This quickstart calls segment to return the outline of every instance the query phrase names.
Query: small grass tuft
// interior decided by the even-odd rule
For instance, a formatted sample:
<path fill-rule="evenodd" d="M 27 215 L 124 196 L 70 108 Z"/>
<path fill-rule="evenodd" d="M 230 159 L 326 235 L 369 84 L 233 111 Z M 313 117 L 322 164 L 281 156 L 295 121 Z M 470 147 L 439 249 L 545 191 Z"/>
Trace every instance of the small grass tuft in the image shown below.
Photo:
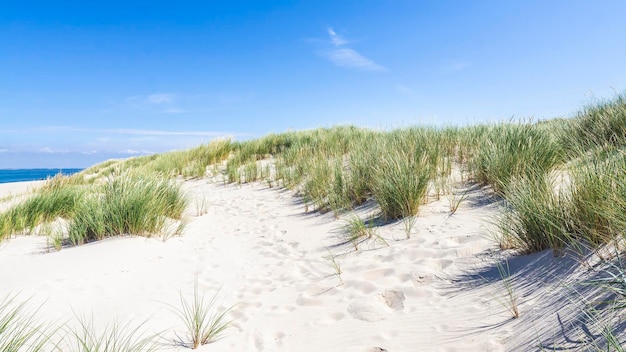
<path fill-rule="evenodd" d="M 145 336 L 140 329 L 143 324 L 133 327 L 129 324 L 122 324 L 116 323 L 110 326 L 105 327 L 103 331 L 99 332 L 95 329 L 93 317 L 89 319 L 83 318 L 78 318 L 79 326 L 75 329 L 68 329 L 65 340 L 66 347 L 72 350 L 84 352 L 149 352 L 156 351 L 159 346 L 158 341 L 159 335 L 151 335 Z"/>
<path fill-rule="evenodd" d="M 7 352 L 44 352 L 61 351 L 51 346 L 50 337 L 53 329 L 45 325 L 36 322 L 34 316 L 31 312 L 26 311 L 26 302 L 14 304 L 15 296 L 8 296 L 0 299 L 0 351 Z"/>
<path fill-rule="evenodd" d="M 232 324 L 226 317 L 233 307 L 219 310 L 215 307 L 216 300 L 219 290 L 216 294 L 206 301 L 204 294 L 199 292 L 197 278 L 194 283 L 194 290 L 193 297 L 189 300 L 184 298 L 181 293 L 181 307 L 173 309 L 184 323 L 187 329 L 188 338 L 179 338 L 181 343 L 194 349 L 212 342 L 220 338 L 224 332 Z"/>
<path fill-rule="evenodd" d="M 499 274 L 502 280 L 502 285 L 505 291 L 504 296 L 499 302 L 507 308 L 514 318 L 519 318 L 520 314 L 518 306 L 518 297 L 516 289 L 512 281 L 508 261 L 505 260 L 504 262 L 497 262 L 496 265 Z"/>

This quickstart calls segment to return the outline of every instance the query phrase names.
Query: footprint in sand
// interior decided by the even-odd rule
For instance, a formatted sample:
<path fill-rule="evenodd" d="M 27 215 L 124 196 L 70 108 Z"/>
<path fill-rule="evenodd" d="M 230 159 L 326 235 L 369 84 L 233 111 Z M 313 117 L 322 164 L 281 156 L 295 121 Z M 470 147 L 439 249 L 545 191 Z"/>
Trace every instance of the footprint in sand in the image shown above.
<path fill-rule="evenodd" d="M 360 298 L 352 302 L 348 307 L 348 312 L 356 319 L 371 322 L 383 320 L 394 313 L 402 311 L 404 308 L 404 304 L 405 296 L 403 292 L 390 290 L 374 296 L 368 296 Z"/>
<path fill-rule="evenodd" d="M 404 308 L 405 294 L 401 291 L 396 291 L 390 290 L 382 293 L 382 297 L 383 297 L 387 306 L 395 311 L 402 311 Z"/>

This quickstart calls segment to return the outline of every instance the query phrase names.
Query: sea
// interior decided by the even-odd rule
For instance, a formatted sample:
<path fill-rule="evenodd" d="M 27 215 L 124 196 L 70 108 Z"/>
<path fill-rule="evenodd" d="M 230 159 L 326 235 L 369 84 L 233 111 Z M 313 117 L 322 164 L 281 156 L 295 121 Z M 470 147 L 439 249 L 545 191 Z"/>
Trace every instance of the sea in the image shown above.
<path fill-rule="evenodd" d="M 60 169 L 43 169 L 0 169 L 0 183 L 19 182 L 26 181 L 45 180 L 54 176 L 60 173 L 64 175 L 71 175 L 79 172 L 83 170 L 78 168 Z"/>

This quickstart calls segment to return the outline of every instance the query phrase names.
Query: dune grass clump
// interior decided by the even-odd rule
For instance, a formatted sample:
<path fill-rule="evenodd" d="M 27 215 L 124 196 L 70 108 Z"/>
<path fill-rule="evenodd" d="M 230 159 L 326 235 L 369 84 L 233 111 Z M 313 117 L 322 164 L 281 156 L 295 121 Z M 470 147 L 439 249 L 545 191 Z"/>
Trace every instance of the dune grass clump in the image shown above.
<path fill-rule="evenodd" d="M 571 200 L 572 232 L 589 243 L 597 245 L 608 243 L 618 238 L 626 236 L 626 149 L 616 149 L 610 146 L 608 155 L 603 151 L 604 157 L 594 154 L 581 166 L 574 168 L 571 172 L 572 181 Z"/>
<path fill-rule="evenodd" d="M 75 212 L 77 207 L 84 195 L 85 191 L 82 187 L 73 185 L 55 184 L 53 180 L 48 183 L 39 191 L 22 202 L 12 207 L 6 211 L 0 214 L 0 240 L 12 234 L 23 233 L 32 233 L 36 227 L 44 223 L 50 222 L 60 217 L 63 218 L 71 217 Z"/>
<path fill-rule="evenodd" d="M 179 186 L 171 181 L 155 176 L 139 178 L 128 174 L 123 174 L 118 176 L 109 178 L 104 184 L 96 186 L 93 193 L 85 197 L 77 208 L 69 226 L 69 239 L 74 244 L 80 244 L 113 236 L 127 234 L 150 236 L 165 231 L 168 219 L 180 220 L 186 207 L 187 202 Z"/>
<path fill-rule="evenodd" d="M 563 143 L 567 146 L 569 150 L 575 150 L 578 148 L 587 149 L 591 149 L 599 145 L 624 146 L 626 143 L 626 94 L 621 94 L 610 100 L 601 100 L 582 109 L 567 127 L 562 130 L 561 138 Z"/>
<path fill-rule="evenodd" d="M 415 157 L 401 151 L 397 151 L 381 161 L 376 167 L 377 178 L 373 191 L 373 195 L 379 206 L 383 215 L 387 219 L 396 219 L 413 216 L 417 215 L 420 207 L 424 202 L 432 172 L 431 167 L 426 157 Z"/>
<path fill-rule="evenodd" d="M 538 171 L 536 173 L 510 183 L 506 195 L 505 202 L 506 208 L 498 221 L 501 237 L 501 246 L 508 248 L 517 248 L 526 253 L 531 253 L 551 248 L 555 251 L 565 246 L 571 239 L 569 234 L 571 229 L 568 201 L 563 193 L 557 194 L 554 189 L 554 183 L 548 174 Z"/>
<path fill-rule="evenodd" d="M 241 143 L 226 167 L 229 182 L 243 183 L 256 180 L 254 172 L 247 172 L 251 162 L 272 156 L 275 161 L 275 172 L 272 176 L 272 182 L 297 191 L 301 194 L 305 203 L 320 212 L 332 211 L 336 216 L 357 206 L 372 198 L 383 202 L 383 215 L 389 219 L 396 219 L 409 214 L 416 215 L 418 205 L 423 202 L 432 180 L 435 176 L 445 178 L 450 174 L 452 162 L 458 150 L 459 129 L 449 128 L 442 130 L 431 128 L 417 128 L 381 133 L 349 126 L 272 135 L 260 140 Z M 393 199 L 400 194 L 404 194 L 420 200 Z M 387 167 L 392 169 L 394 178 L 388 180 Z M 412 175 L 417 175 L 420 181 L 413 185 Z M 399 190 L 394 194 L 389 194 L 394 188 Z M 407 174 L 402 180 L 402 172 Z M 410 187 L 421 187 L 417 190 Z"/>
<path fill-rule="evenodd" d="M 472 170 L 474 180 L 481 183 L 490 185 L 496 193 L 504 196 L 508 190 L 511 180 L 515 178 L 524 178 L 540 172 L 547 172 L 563 161 L 563 154 L 560 145 L 547 133 L 535 124 L 526 123 L 499 124 L 483 131 L 478 142 L 476 154 L 470 161 L 470 166 Z"/>
<path fill-rule="evenodd" d="M 561 171 L 567 181 L 555 180 L 554 175 L 538 172 L 532 176 L 517 180 L 509 185 L 505 198 L 507 208 L 499 220 L 500 228 L 505 243 L 528 253 L 550 248 L 557 251 L 568 244 L 600 246 L 621 238 L 626 234 L 626 183 L 624 179 L 626 171 L 626 154 L 621 150 L 616 150 L 614 156 L 604 159 L 596 154 L 572 163 L 565 171 Z"/>
<path fill-rule="evenodd" d="M 557 153 L 564 159 L 554 167 L 548 167 L 550 163 L 545 164 L 528 162 L 523 173 L 516 173 L 503 193 L 505 201 L 509 205 L 499 222 L 505 240 L 527 253 L 548 248 L 556 250 L 568 244 L 587 246 L 599 246 L 622 239 L 626 234 L 626 120 L 626 101 L 622 95 L 615 100 L 588 107 L 571 120 L 561 120 L 540 125 L 543 132 L 562 146 L 563 153 Z M 534 159 L 541 159 L 545 152 L 540 152 Z M 555 179 L 554 175 L 559 175 L 560 179 Z"/>

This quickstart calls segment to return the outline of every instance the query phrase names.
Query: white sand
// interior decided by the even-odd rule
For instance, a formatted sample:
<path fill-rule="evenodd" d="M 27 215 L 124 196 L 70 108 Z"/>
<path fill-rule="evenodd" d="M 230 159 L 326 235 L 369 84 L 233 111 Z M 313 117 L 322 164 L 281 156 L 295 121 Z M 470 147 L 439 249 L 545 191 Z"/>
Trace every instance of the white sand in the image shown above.
<path fill-rule="evenodd" d="M 572 263 L 553 258 L 549 252 L 511 259 L 511 270 L 520 299 L 521 318 L 512 319 L 503 302 L 506 293 L 492 263 L 501 255 L 487 228 L 498 208 L 479 190 L 473 190 L 454 216 L 450 216 L 446 198 L 425 206 L 417 221 L 411 238 L 407 240 L 402 222 L 380 226 L 376 232 L 388 241 L 389 246 L 373 240 L 360 244 L 358 252 L 349 244 L 340 246 L 339 230 L 346 220 L 336 220 L 329 214 L 305 213 L 303 205 L 286 190 L 267 189 L 264 185 L 225 186 L 201 180 L 183 183 L 190 196 L 189 223 L 183 236 L 167 239 L 133 237 L 117 238 L 59 251 L 49 250 L 45 238 L 32 236 L 14 238 L 0 244 L 0 297 L 16 293 L 20 299 L 31 298 L 30 307 L 42 305 L 38 313 L 44 320 L 75 321 L 74 316 L 92 317 L 99 328 L 117 322 L 143 323 L 147 332 L 163 331 L 168 340 L 185 335 L 184 326 L 167 305 L 179 306 L 180 296 L 190 297 L 196 277 L 201 290 L 210 296 L 219 290 L 218 302 L 221 307 L 234 305 L 231 316 L 233 323 L 222 339 L 199 350 L 206 351 L 485 351 L 536 350 L 539 342 L 554 338 L 557 308 L 553 276 L 539 274 L 539 267 L 574 271 Z M 0 196 L 26 191 L 30 184 L 0 185 Z M 329 250 L 335 255 L 342 272 L 342 286 L 329 257 Z M 364 217 L 377 212 L 375 208 L 365 206 L 357 212 Z M 203 203 L 207 213 L 196 216 Z M 162 350 L 186 350 L 172 345 Z"/>

